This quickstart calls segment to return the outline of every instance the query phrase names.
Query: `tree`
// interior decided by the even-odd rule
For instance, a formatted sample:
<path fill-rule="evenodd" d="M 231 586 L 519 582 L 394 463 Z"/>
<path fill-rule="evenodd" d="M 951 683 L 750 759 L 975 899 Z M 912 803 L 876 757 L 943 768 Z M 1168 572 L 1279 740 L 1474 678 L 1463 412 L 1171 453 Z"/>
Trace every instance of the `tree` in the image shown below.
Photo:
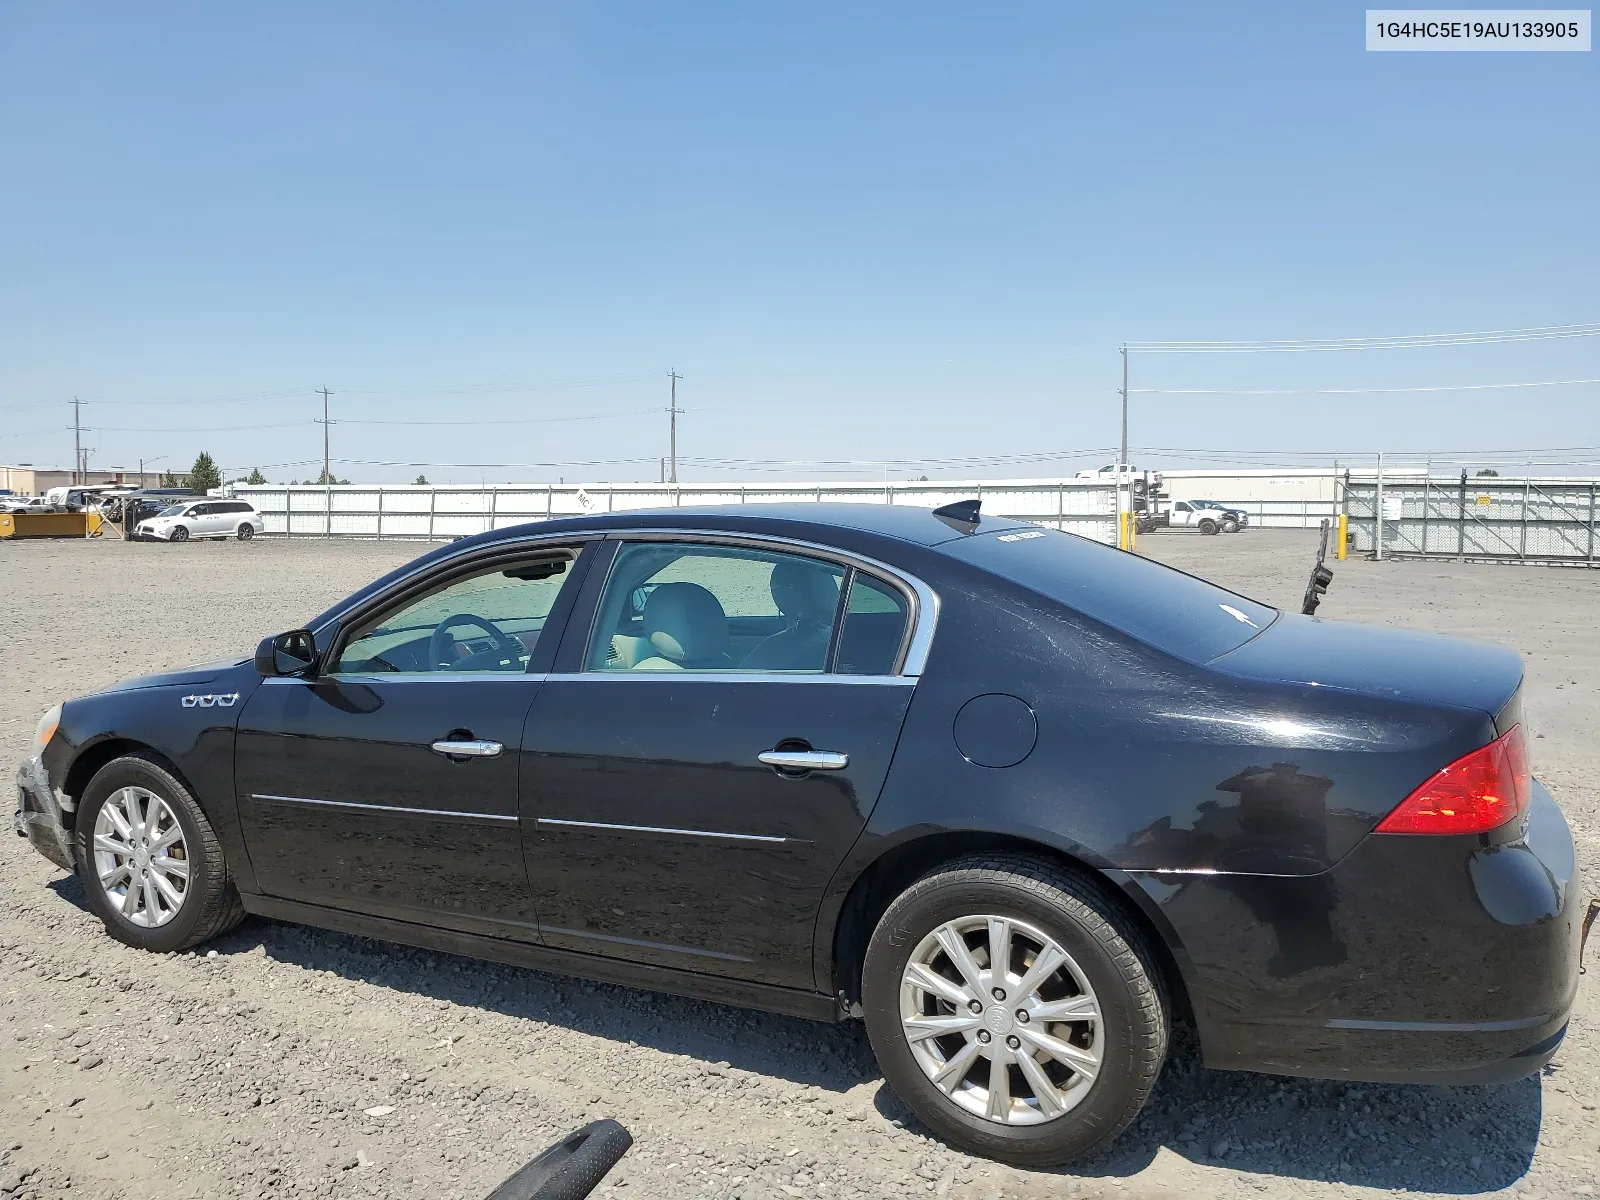
<path fill-rule="evenodd" d="M 220 487 L 222 483 L 221 472 L 208 452 L 202 451 L 197 457 L 189 473 L 189 488 L 198 494 L 204 494 L 215 488 Z"/>
<path fill-rule="evenodd" d="M 330 472 L 325 471 L 319 474 L 319 477 L 315 481 L 309 481 L 322 486 L 331 485 L 348 485 L 349 479 L 341 479 Z"/>
<path fill-rule="evenodd" d="M 163 473 L 160 486 L 163 488 L 176 488 L 181 486 L 175 474 L 171 470 Z"/>
<path fill-rule="evenodd" d="M 1497 470 L 1491 469 L 1482 469 L 1476 472 L 1476 477 L 1498 477 L 1499 474 Z"/>
<path fill-rule="evenodd" d="M 415 481 L 415 485 L 422 486 L 428 485 L 429 482 L 424 474 L 419 474 Z"/>
<path fill-rule="evenodd" d="M 252 485 L 265 485 L 268 481 L 258 467 L 252 469 L 250 475 L 246 478 L 245 483 Z"/>

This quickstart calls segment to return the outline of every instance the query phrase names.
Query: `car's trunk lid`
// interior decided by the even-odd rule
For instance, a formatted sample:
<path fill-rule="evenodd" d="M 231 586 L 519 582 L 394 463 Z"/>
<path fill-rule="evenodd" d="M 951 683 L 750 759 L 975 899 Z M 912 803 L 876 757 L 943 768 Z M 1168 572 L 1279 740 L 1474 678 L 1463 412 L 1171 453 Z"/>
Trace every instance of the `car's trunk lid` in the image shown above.
<path fill-rule="evenodd" d="M 1247 678 L 1331 688 L 1405 702 L 1479 710 L 1497 719 L 1517 695 L 1523 677 L 1523 662 L 1516 652 L 1495 644 L 1424 632 L 1328 620 L 1284 613 L 1258 636 L 1211 661 L 1212 668 Z"/>

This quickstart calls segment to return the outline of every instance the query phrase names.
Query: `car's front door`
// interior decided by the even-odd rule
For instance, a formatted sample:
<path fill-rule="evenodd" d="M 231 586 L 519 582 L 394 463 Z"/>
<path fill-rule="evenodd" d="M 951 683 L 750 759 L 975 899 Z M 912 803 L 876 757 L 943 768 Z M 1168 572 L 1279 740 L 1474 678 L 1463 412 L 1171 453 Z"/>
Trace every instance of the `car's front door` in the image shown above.
<path fill-rule="evenodd" d="M 522 796 L 529 874 L 547 945 L 797 988 L 813 988 L 812 940 L 817 908 L 827 883 L 864 826 L 888 770 L 916 679 L 899 672 L 916 606 L 915 590 L 838 561 L 754 545 L 663 540 L 624 542 L 605 572 L 597 564 L 561 651 L 562 661 L 534 701 L 523 738 Z"/>
<path fill-rule="evenodd" d="M 238 800 L 251 862 L 264 892 L 281 898 L 479 933 L 537 941 L 537 918 L 527 887 L 519 835 L 516 776 L 523 727 L 585 565 L 579 547 L 542 547 L 440 568 L 437 576 L 403 586 L 399 597 L 351 620 L 324 654 L 324 668 L 311 679 L 265 679 L 241 713 L 236 753 Z"/>

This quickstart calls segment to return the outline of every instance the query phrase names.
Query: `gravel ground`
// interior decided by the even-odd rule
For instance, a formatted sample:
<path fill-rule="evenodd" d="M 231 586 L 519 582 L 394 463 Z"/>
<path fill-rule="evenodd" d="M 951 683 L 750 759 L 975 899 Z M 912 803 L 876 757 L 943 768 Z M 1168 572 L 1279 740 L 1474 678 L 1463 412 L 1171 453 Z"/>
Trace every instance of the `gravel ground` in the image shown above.
<path fill-rule="evenodd" d="M 1568 1042 L 1544 1076 L 1497 1089 L 1443 1089 L 1322 1083 L 1204 1070 L 1191 1043 L 1180 1040 L 1148 1113 L 1106 1154 L 1073 1170 L 1030 1174 L 967 1157 L 930 1140 L 880 1081 L 859 1024 L 827 1026 L 562 978 L 254 919 L 210 947 L 174 957 L 144 955 L 105 938 L 76 885 L 18 839 L 0 840 L 0 1197 L 480 1196 L 546 1144 L 591 1117 L 614 1116 L 634 1131 L 636 1145 L 599 1194 L 629 1197 L 1183 1197 L 1292 1196 L 1299 1200 L 1386 1194 L 1578 1196 L 1594 1194 L 1600 1160 L 1600 989 L 1586 976 Z M 52 702 L 139 672 L 210 659 L 297 624 L 367 579 L 426 549 L 417 543 L 263 541 L 166 547 L 112 542 L 0 543 L 0 586 L 13 621 L 0 650 L 0 755 L 21 759 L 39 713 Z M 1600 863 L 1600 730 L 1598 723 L 1600 572 L 1567 569 L 1355 561 L 1340 564 L 1322 615 L 1472 634 L 1513 644 L 1528 660 L 1526 703 L 1538 770 L 1574 822 L 1587 863 Z M 1302 531 L 1253 530 L 1220 539 L 1169 532 L 1142 538 L 1140 550 L 1280 606 L 1298 607 L 1315 539 Z"/>

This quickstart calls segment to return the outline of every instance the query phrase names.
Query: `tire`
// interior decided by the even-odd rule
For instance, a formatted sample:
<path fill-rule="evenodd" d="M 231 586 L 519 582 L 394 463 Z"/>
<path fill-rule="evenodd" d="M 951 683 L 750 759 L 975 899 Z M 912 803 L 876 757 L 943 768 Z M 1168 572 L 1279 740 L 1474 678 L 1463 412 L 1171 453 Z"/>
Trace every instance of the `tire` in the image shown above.
<path fill-rule="evenodd" d="M 185 950 L 236 927 L 245 915 L 213 828 L 187 788 L 159 762 L 143 755 L 129 755 L 109 762 L 90 781 L 78 810 L 73 835 L 74 859 L 91 908 L 113 938 L 136 948 L 157 952 Z M 153 823 L 151 842 L 176 837 L 166 854 L 151 856 L 143 875 L 159 875 L 179 898 L 175 907 L 154 881 L 149 889 L 137 888 L 130 917 L 126 895 L 132 872 L 120 864 L 140 865 L 140 827 L 129 819 L 131 813 Z M 115 855 L 106 848 L 114 842 L 135 847 L 134 856 Z M 102 881 L 101 871 L 109 871 L 113 887 L 123 888 L 119 898 Z M 167 860 L 169 873 L 163 873 L 157 864 Z M 148 901 L 154 894 L 156 901 L 153 918 Z"/>
<path fill-rule="evenodd" d="M 1235 533 L 1239 531 L 1240 527 L 1236 520 L 1228 519 L 1223 522 L 1222 529 L 1223 533 Z"/>
<path fill-rule="evenodd" d="M 255 533 L 253 526 L 248 523 L 240 524 L 237 533 L 237 537 L 239 541 L 246 541 L 250 540 L 254 537 Z"/>
<path fill-rule="evenodd" d="M 1218 533 L 1218 526 L 1215 520 L 1209 519 L 1204 519 L 1197 524 L 1200 532 L 1205 535 L 1214 535 Z"/>
<path fill-rule="evenodd" d="M 1074 1161 L 1109 1143 L 1133 1121 L 1149 1099 L 1167 1053 L 1169 1022 L 1161 978 L 1145 935 L 1088 881 L 1042 859 L 1002 854 L 959 859 L 920 879 L 890 905 L 873 933 L 863 968 L 863 1011 L 870 1041 L 888 1083 L 932 1131 L 961 1149 L 1021 1167 L 1044 1168 Z M 913 960 L 969 997 L 939 937 L 965 922 L 977 924 L 962 936 L 983 986 L 988 986 L 989 918 L 1008 921 L 1012 950 L 1007 972 L 1013 1004 L 1085 1005 L 1098 1011 L 1094 1019 L 1062 1024 L 1035 1017 L 1024 1023 L 991 992 L 980 1017 L 947 999 L 908 981 Z M 1042 937 L 1067 956 L 1063 965 L 1025 997 L 1014 994 L 1018 978 L 1043 952 Z M 1068 1069 L 1028 1040 L 1043 1033 L 1056 1045 L 1100 1059 L 1092 1077 Z M 966 1030 L 910 1041 L 903 1023 L 908 1010 L 913 1016 L 972 1023 Z M 931 1077 L 939 1065 L 965 1057 L 979 1046 L 971 1065 L 946 1093 Z M 994 1117 L 995 1056 L 1003 1061 L 1005 1085 L 1003 1116 Z M 1033 1080 L 1041 1071 L 1063 1111 L 1053 1114 Z M 1022 1054 L 1032 1056 L 1036 1073 L 1023 1069 Z"/>
<path fill-rule="evenodd" d="M 171 532 L 168 540 L 175 543 L 187 541 L 190 535 L 187 528 L 181 525 L 175 527 Z"/>

